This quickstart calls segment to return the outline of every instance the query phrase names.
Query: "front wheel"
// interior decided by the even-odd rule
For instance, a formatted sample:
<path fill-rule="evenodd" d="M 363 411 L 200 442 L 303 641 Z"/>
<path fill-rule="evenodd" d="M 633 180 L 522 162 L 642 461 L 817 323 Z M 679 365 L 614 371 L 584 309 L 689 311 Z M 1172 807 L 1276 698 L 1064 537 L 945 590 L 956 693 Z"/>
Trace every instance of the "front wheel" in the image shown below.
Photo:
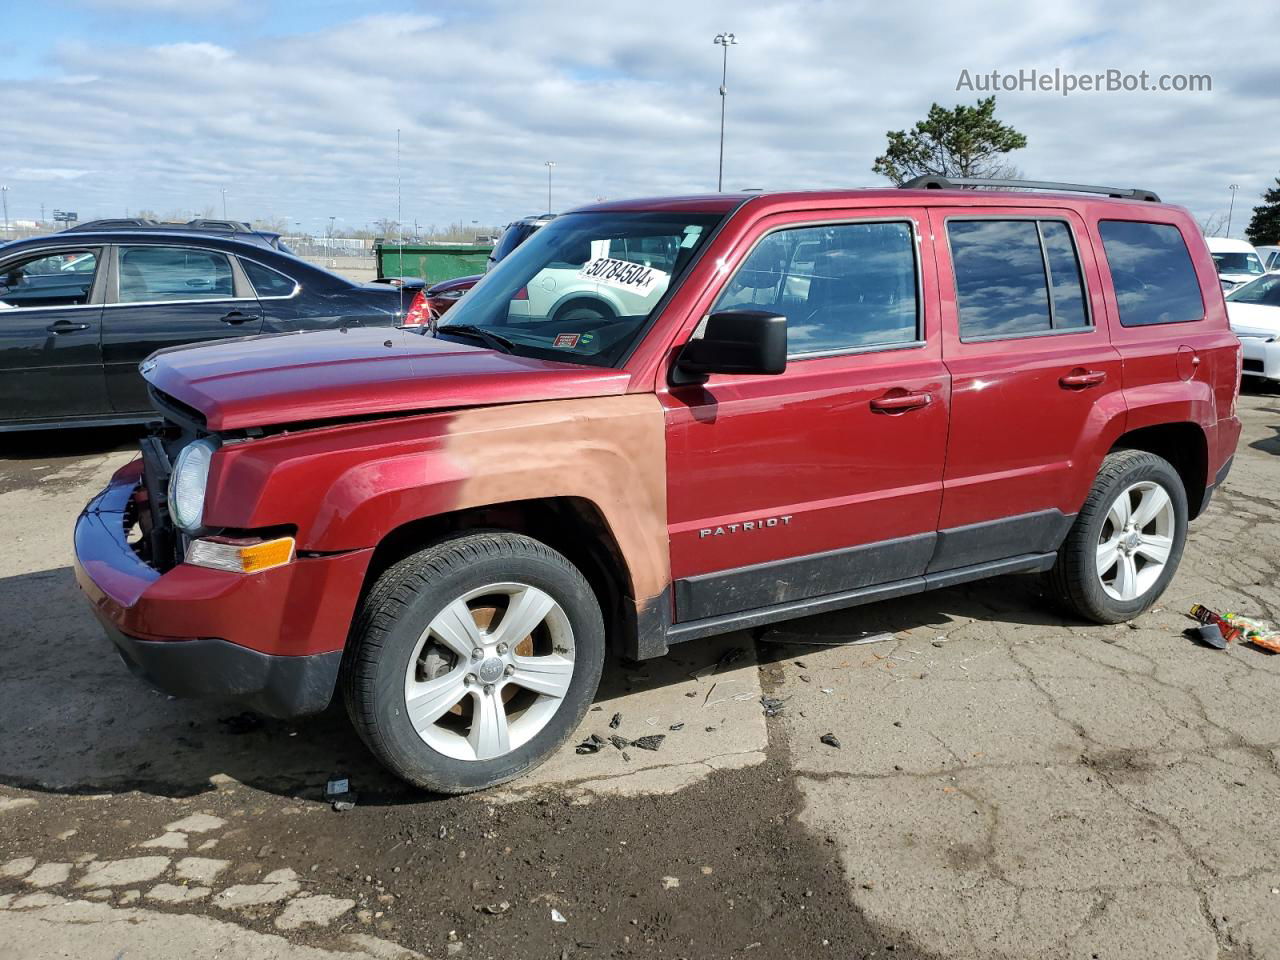
<path fill-rule="evenodd" d="M 445 541 L 398 562 L 380 577 L 366 599 L 344 663 L 344 691 L 349 715 L 361 738 L 386 766 L 411 784 L 444 793 L 465 793 L 509 781 L 537 765 L 566 741 L 591 705 L 602 672 L 605 642 L 602 616 L 594 594 L 580 572 L 560 554 L 530 538 L 507 532 L 469 534 Z"/>
<path fill-rule="evenodd" d="M 1186 493 L 1180 476 L 1166 460 L 1145 451 L 1123 450 L 1110 453 L 1104 460 L 1091 491 L 1060 550 L 1049 580 L 1056 593 L 1078 616 L 1100 623 L 1117 623 L 1133 619 L 1154 604 L 1173 577 L 1183 553 L 1188 521 Z"/>

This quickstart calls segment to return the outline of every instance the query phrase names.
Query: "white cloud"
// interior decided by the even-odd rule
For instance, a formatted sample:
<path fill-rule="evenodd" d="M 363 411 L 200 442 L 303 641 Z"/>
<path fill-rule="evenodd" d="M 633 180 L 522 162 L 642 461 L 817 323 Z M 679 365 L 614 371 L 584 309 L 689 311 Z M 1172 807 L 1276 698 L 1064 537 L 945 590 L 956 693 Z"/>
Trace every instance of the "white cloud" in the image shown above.
<path fill-rule="evenodd" d="M 1033 8 L 1020 3 L 933 6 L 926 18 L 904 4 L 857 11 L 849 3 L 799 2 L 741 5 L 650 0 L 643 8 L 572 3 L 500 4 L 465 8 L 453 20 L 424 15 L 378 15 L 288 35 L 139 47 L 97 38 L 60 47 L 56 61 L 64 77 L 96 77 L 73 88 L 45 82 L 10 85 L 0 175 L 12 180 L 11 204 L 57 204 L 114 215 L 130 209 L 219 208 L 222 186 L 232 216 L 285 215 L 311 226 L 333 214 L 354 225 L 396 213 L 395 130 L 402 130 L 403 209 L 406 221 L 498 223 L 545 206 L 547 159 L 554 159 L 554 204 L 559 208 L 594 198 L 714 190 L 718 139 L 720 51 L 710 39 L 728 28 L 740 39 L 730 53 L 725 175 L 727 188 L 875 185 L 870 168 L 888 129 L 909 127 L 936 101 L 947 104 L 976 99 L 954 89 L 961 70 L 1106 70 L 1213 74 L 1209 94 L 1000 94 L 999 114 L 1027 134 L 1031 145 L 1011 158 L 1029 177 L 1147 186 L 1202 215 L 1225 210 L 1229 183 L 1240 183 L 1236 222 L 1280 169 L 1280 140 L 1270 134 L 1276 105 L 1274 28 L 1259 22 L 1247 31 L 1210 7 L 1192 7 L 1172 18 L 1150 3 Z M 95 170 L 53 191 L 3 169 L 48 170 Z M 92 0 L 139 8 L 170 0 Z"/>

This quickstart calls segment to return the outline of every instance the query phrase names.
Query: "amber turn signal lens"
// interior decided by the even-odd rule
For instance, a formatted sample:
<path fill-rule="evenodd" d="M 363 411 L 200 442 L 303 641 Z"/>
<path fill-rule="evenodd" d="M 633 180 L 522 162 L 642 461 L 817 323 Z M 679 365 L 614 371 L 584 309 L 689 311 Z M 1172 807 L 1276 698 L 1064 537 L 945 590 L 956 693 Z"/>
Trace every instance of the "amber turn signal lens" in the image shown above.
<path fill-rule="evenodd" d="M 244 574 L 259 572 L 289 563 L 293 559 L 295 551 L 295 542 L 292 536 L 263 541 L 241 541 L 231 542 L 214 539 L 199 539 L 191 542 L 186 552 L 186 562 L 198 566 Z"/>

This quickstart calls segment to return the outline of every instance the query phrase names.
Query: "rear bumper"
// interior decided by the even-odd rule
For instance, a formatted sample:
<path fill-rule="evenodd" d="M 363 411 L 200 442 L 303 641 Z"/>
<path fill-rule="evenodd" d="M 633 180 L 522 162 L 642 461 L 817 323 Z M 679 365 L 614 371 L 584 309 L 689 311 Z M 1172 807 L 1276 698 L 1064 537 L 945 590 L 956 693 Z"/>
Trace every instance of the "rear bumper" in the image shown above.
<path fill-rule="evenodd" d="M 178 697 L 233 697 L 253 708 L 279 717 L 323 710 L 332 696 L 343 647 L 372 550 L 303 558 L 260 574 L 242 575 L 180 564 L 162 573 L 146 564 L 127 542 L 126 522 L 142 468 L 138 462 L 119 470 L 105 489 L 87 505 L 75 524 L 76 580 L 126 663 L 156 686 Z"/>

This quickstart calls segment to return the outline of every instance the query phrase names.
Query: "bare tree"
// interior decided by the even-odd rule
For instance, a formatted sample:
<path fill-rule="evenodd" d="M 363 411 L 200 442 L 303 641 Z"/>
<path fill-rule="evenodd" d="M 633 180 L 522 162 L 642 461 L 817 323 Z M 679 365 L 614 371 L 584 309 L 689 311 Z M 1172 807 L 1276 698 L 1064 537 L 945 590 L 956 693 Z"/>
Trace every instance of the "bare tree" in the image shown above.
<path fill-rule="evenodd" d="M 1221 213 L 1214 213 L 1206 216 L 1199 221 L 1199 224 L 1202 234 L 1207 237 L 1219 237 L 1224 235 L 1227 221 L 1226 215 Z"/>

